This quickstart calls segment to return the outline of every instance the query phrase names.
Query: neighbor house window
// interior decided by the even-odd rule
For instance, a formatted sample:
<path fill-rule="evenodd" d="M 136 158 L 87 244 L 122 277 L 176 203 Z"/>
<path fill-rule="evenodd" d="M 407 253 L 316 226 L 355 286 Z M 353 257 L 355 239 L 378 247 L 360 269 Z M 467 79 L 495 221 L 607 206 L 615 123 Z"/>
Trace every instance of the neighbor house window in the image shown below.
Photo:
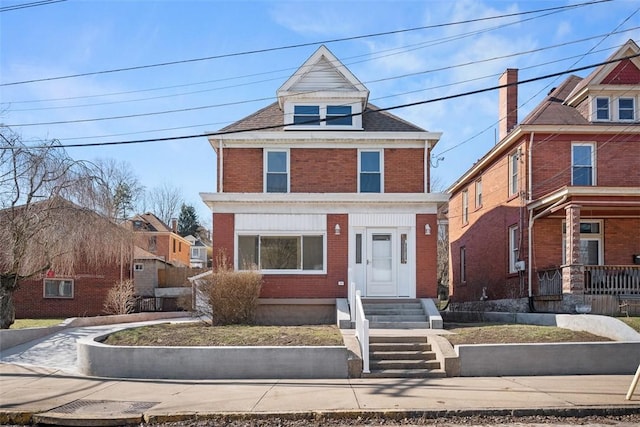
<path fill-rule="evenodd" d="M 152 236 L 148 238 L 148 247 L 150 252 L 155 252 L 157 249 L 157 245 L 156 236 Z"/>
<path fill-rule="evenodd" d="M 199 258 L 200 256 L 200 248 L 191 248 L 191 258 Z"/>
<path fill-rule="evenodd" d="M 172 239 L 172 250 L 174 254 L 176 251 L 176 240 L 174 239 Z"/>
<path fill-rule="evenodd" d="M 462 196 L 462 223 L 467 225 L 468 221 L 468 191 L 465 189 L 462 193 L 461 198 Z"/>
<path fill-rule="evenodd" d="M 256 266 L 261 270 L 294 271 L 321 271 L 325 270 L 324 261 L 324 236 L 320 235 L 285 236 L 257 235 L 239 235 L 238 240 L 238 257 L 240 270 Z"/>
<path fill-rule="evenodd" d="M 601 220 L 590 221 L 580 221 L 580 251 L 579 262 L 584 265 L 603 265 L 602 242 L 603 236 Z M 562 253 L 562 260 L 563 264 L 566 264 L 566 222 L 563 222 L 562 226 L 563 236 L 562 242 L 563 246 Z"/>
<path fill-rule="evenodd" d="M 135 263 L 134 266 L 134 271 L 143 271 L 144 269 L 144 264 L 140 263 Z"/>
<path fill-rule="evenodd" d="M 519 241 L 518 226 L 512 226 L 508 228 L 509 248 L 509 273 L 517 273 L 516 263 L 519 259 Z"/>
<path fill-rule="evenodd" d="M 375 151 L 359 151 L 359 192 L 364 193 L 379 193 L 383 192 L 382 166 L 383 162 L 382 157 L 383 153 L 380 149 Z"/>
<path fill-rule="evenodd" d="M 475 207 L 479 209 L 482 205 L 482 180 L 480 179 L 475 182 Z"/>
<path fill-rule="evenodd" d="M 508 188 L 509 186 L 509 196 L 515 196 L 518 192 L 518 181 L 519 159 L 519 152 L 517 151 L 509 155 L 508 159 L 509 163 L 508 167 L 509 179 Z"/>
<path fill-rule="evenodd" d="M 44 278 L 44 298 L 73 298 L 74 286 L 74 281 L 71 279 L 60 279 Z"/>
<path fill-rule="evenodd" d="M 586 143 L 580 143 L 578 144 L 572 144 L 572 185 L 577 186 L 590 186 L 595 185 L 595 148 L 594 144 Z"/>
<path fill-rule="evenodd" d="M 287 193 L 289 186 L 289 160 L 288 151 L 284 150 L 266 150 L 265 154 L 265 192 L 272 193 Z"/>
<path fill-rule="evenodd" d="M 634 121 L 635 117 L 634 98 L 619 98 L 618 103 L 618 114 L 619 120 L 624 121 Z"/>
<path fill-rule="evenodd" d="M 465 283 L 466 281 L 466 249 L 464 246 L 460 248 L 460 277 L 461 283 Z"/>
<path fill-rule="evenodd" d="M 597 97 L 595 103 L 595 114 L 596 120 L 610 120 L 609 98 L 605 97 Z"/>

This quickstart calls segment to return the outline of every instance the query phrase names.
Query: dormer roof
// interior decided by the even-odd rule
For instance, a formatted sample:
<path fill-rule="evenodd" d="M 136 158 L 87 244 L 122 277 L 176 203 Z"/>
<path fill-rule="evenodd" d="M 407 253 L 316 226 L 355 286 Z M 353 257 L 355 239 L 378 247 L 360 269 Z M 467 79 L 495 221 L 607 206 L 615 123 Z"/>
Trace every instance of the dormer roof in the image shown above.
<path fill-rule="evenodd" d="M 326 46 L 322 45 L 301 66 L 277 91 L 279 107 L 283 108 L 285 100 L 291 98 L 299 99 L 328 98 L 351 98 L 360 100 L 363 110 L 366 105 L 370 91 L 333 55 Z"/>
<path fill-rule="evenodd" d="M 566 103 L 572 106 L 579 104 L 589 93 L 589 89 L 593 87 L 598 88 L 603 85 L 638 85 L 640 82 L 640 57 L 636 56 L 631 58 L 599 66 L 578 84 L 567 98 Z M 614 61 L 618 59 L 640 54 L 640 47 L 636 44 L 634 40 L 630 39 L 619 49 L 608 58 L 605 62 Z"/>

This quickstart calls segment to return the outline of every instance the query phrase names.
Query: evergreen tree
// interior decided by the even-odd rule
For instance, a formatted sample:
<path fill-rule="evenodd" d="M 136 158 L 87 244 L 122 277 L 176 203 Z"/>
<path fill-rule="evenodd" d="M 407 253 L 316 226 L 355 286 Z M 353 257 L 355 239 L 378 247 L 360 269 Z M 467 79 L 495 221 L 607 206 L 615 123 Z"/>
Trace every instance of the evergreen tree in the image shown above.
<path fill-rule="evenodd" d="M 178 234 L 183 237 L 190 235 L 197 236 L 197 232 L 200 225 L 198 221 L 197 215 L 193 206 L 187 205 L 183 203 L 181 207 L 180 214 L 178 220 Z"/>

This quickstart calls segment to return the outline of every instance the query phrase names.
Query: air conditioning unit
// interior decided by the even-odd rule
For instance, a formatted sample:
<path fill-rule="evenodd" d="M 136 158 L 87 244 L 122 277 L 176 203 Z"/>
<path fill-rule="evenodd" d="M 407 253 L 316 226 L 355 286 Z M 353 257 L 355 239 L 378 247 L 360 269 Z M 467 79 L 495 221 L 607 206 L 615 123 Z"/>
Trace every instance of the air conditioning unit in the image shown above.
<path fill-rule="evenodd" d="M 520 260 L 520 261 L 515 262 L 515 270 L 518 271 L 524 271 L 525 269 L 525 261 Z"/>

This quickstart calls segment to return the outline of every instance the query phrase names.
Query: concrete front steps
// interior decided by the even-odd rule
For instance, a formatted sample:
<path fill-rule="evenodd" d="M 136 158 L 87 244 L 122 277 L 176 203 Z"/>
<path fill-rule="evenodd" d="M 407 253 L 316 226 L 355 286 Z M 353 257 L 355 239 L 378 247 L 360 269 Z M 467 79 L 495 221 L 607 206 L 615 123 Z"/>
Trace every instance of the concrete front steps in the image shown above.
<path fill-rule="evenodd" d="M 393 300 L 375 299 L 363 299 L 363 305 L 365 316 L 369 321 L 369 329 L 418 329 L 430 327 L 425 311 L 419 299 L 397 299 Z"/>
<path fill-rule="evenodd" d="M 362 373 L 363 378 L 439 378 L 446 377 L 446 373 L 442 368 L 425 336 L 370 336 L 369 345 L 369 359 L 370 373 Z"/>

